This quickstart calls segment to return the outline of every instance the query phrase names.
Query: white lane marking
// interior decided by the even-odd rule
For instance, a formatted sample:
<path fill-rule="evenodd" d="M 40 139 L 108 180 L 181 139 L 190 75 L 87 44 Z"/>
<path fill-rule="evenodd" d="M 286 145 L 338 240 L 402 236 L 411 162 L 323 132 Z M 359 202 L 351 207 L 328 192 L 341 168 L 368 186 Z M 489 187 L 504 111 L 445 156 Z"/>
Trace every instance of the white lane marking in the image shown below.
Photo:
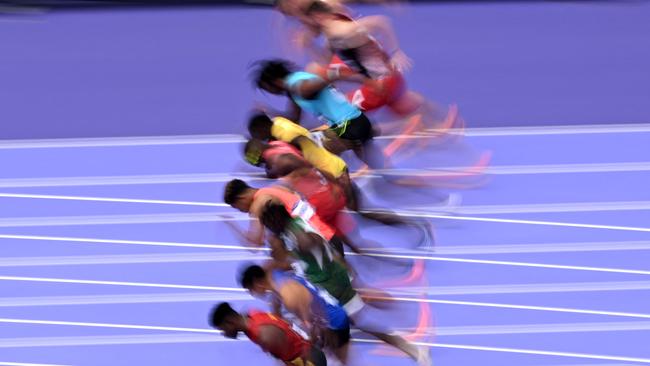
<path fill-rule="evenodd" d="M 603 242 L 583 242 L 524 244 L 490 245 L 469 245 L 437 246 L 434 250 L 436 254 L 445 255 L 472 254 L 500 254 L 523 253 L 544 253 L 567 252 L 649 250 L 650 246 L 650 241 L 605 241 Z M 0 239 L 47 241 L 75 243 L 100 244 L 133 245 L 172 247 L 206 248 L 217 249 L 248 250 L 253 250 L 252 248 L 238 245 L 157 241 L 113 239 L 73 237 L 0 234 Z M 400 248 L 367 248 L 370 250 L 381 253 L 392 254 L 407 254 L 420 255 L 432 252 L 425 250 L 408 250 Z M 256 248 L 255 251 L 269 251 L 265 248 Z"/>
<path fill-rule="evenodd" d="M 250 217 L 240 214 L 219 214 L 208 212 L 198 213 L 154 214 L 107 215 L 35 217 L 0 218 L 0 227 L 29 227 L 52 226 L 98 225 L 138 224 L 215 222 L 226 221 L 248 221 Z M 434 218 L 439 219 L 461 221 L 472 221 L 498 223 L 537 225 L 597 229 L 623 231 L 650 232 L 650 228 L 610 225 L 559 222 L 553 221 L 510 219 L 452 215 L 448 214 L 443 215 L 411 210 L 394 211 L 394 213 L 406 217 Z"/>
<path fill-rule="evenodd" d="M 63 366 L 65 365 L 54 364 L 50 364 L 32 363 L 12 362 L 8 362 L 0 361 L 0 365 L 7 366 Z"/>
<path fill-rule="evenodd" d="M 15 276 L 0 276 L 0 281 L 17 281 L 34 282 L 57 283 L 82 284 L 89 285 L 129 286 L 138 287 L 163 288 L 185 289 L 200 290 L 225 291 L 228 292 L 246 292 L 246 289 L 241 288 L 193 285 L 171 284 L 150 283 L 119 281 L 93 280 L 68 279 L 60 278 L 33 277 Z"/>
<path fill-rule="evenodd" d="M 263 260 L 269 258 L 265 255 L 249 255 L 218 253 L 180 253 L 178 254 L 154 254 L 120 255 L 41 257 L 17 257 L 0 259 L 0 267 L 36 266 L 73 265 L 102 264 L 151 263 L 170 263 L 226 261 L 255 260 Z M 463 263 L 497 265 L 551 269 L 585 271 L 646 275 L 650 275 L 650 271 L 633 269 L 550 264 L 525 262 L 445 257 L 417 254 L 382 253 L 367 252 L 363 255 L 374 257 L 415 260 L 419 259 L 424 260 Z M 238 247 L 233 246 L 229 248 L 244 250 L 248 247 Z M 346 253 L 352 256 L 359 255 L 355 253 Z"/>
<path fill-rule="evenodd" d="M 238 172 L 234 173 L 198 173 L 176 174 L 138 175 L 52 177 L 17 178 L 0 178 L 0 188 L 66 187 L 85 186 L 128 185 L 214 183 L 224 183 L 236 178 L 247 180 L 264 181 L 270 180 L 262 174 L 253 172 Z M 620 162 L 618 163 L 587 163 L 565 164 L 514 165 L 492 166 L 486 168 L 483 173 L 493 175 L 551 174 L 635 172 L 645 172 L 650 171 L 650 162 Z M 445 177 L 460 173 L 467 173 L 468 166 L 462 167 L 443 167 L 416 169 L 387 169 L 378 171 L 386 174 L 414 176 Z"/>
<path fill-rule="evenodd" d="M 217 342 L 225 339 L 218 336 L 219 332 L 212 329 L 167 327 L 101 323 L 73 322 L 42 320 L 12 319 L 0 319 L 0 322 L 29 324 L 52 325 L 59 325 L 129 329 L 164 330 L 198 333 L 210 333 L 214 336 L 186 335 L 168 335 L 164 334 L 158 335 L 131 335 L 123 337 L 116 336 L 68 337 L 37 338 L 31 340 L 27 338 L 17 338 L 9 339 L 5 342 L 0 338 L 0 347 L 6 348 L 13 347 L 30 347 L 57 346 L 125 344 L 168 343 L 213 342 Z M 494 347 L 442 343 L 416 342 L 414 344 L 422 346 L 457 349 L 501 352 L 565 357 L 630 362 L 650 363 L 650 359 L 580 353 Z M 354 342 L 379 344 L 383 341 L 371 339 L 360 339 L 354 338 Z"/>
<path fill-rule="evenodd" d="M 454 209 L 455 214 L 472 214 L 476 215 L 491 214 L 536 213 L 575 212 L 608 211 L 650 210 L 650 201 L 615 201 L 611 202 L 578 202 L 531 204 L 489 205 L 478 205 L 462 206 Z M 0 193 L 0 198 L 32 199 L 43 200 L 57 200 L 132 203 L 171 205 L 210 207 L 231 207 L 227 204 L 214 202 L 145 199 L 110 197 L 82 196 L 37 194 L 13 193 Z M 446 208 L 438 206 L 411 206 L 407 209 L 422 211 L 438 211 Z"/>
<path fill-rule="evenodd" d="M 207 134 L 203 135 L 182 135 L 160 136 L 77 138 L 8 140 L 0 143 L 0 149 L 66 148 L 81 147 L 101 147 L 175 145 L 213 144 L 238 144 L 246 141 L 245 136 L 233 134 Z M 558 135 L 581 134 L 626 133 L 650 132 L 650 124 L 605 124 L 601 125 L 560 125 L 470 128 L 461 130 L 449 130 L 451 134 L 461 134 L 472 137 L 511 136 Z M 429 136 L 390 135 L 388 136 L 379 136 L 378 139 L 392 139 L 398 137 L 425 138 Z"/>
<path fill-rule="evenodd" d="M 202 302 L 233 301 L 249 301 L 253 299 L 248 293 L 220 293 L 214 292 L 198 292 L 164 293 L 126 294 L 96 295 L 54 296 L 20 297 L 0 298 L 0 307 L 55 306 L 86 305 L 138 304 L 159 303 L 179 303 Z"/>
<path fill-rule="evenodd" d="M 49 200 L 60 200 L 83 201 L 108 202 L 131 203 L 157 204 L 170 205 L 193 206 L 224 207 L 231 207 L 224 203 L 191 201 L 165 200 L 143 199 L 108 197 L 78 196 L 64 195 L 31 194 L 7 193 L 0 193 L 0 198 L 36 199 Z"/>
<path fill-rule="evenodd" d="M 0 267 L 48 266 L 90 265 L 133 264 L 174 263 L 209 262 L 233 262 L 240 261 L 265 260 L 271 257 L 264 255 L 247 254 L 240 251 L 235 253 L 214 252 L 188 253 L 150 254 L 130 254 L 108 255 L 53 256 L 35 257 L 8 257 L 0 258 Z"/>
<path fill-rule="evenodd" d="M 422 303 L 433 303 L 449 305 L 456 305 L 499 308 L 525 310 L 583 314 L 650 319 L 650 314 L 622 312 L 569 308 L 536 306 L 481 302 L 415 298 L 405 297 L 392 297 L 388 298 L 376 296 L 376 298 L 391 301 L 396 301 Z M 0 280 L 13 281 L 84 284 L 95 285 L 130 286 L 144 287 L 165 288 L 194 289 L 233 292 L 246 292 L 243 288 L 202 286 L 192 285 L 179 285 L 113 281 L 87 280 L 34 277 L 5 276 L 0 276 Z"/>
<path fill-rule="evenodd" d="M 199 243 L 175 242 L 135 240 L 113 239 L 91 238 L 69 237 L 52 236 L 26 235 L 0 234 L 0 239 L 25 240 L 48 241 L 62 242 L 81 243 L 106 244 L 129 245 L 159 246 L 164 247 L 176 247 L 199 248 L 222 249 L 242 250 L 261 251 L 268 251 L 268 248 L 252 248 L 239 245 L 230 245 Z"/>
<path fill-rule="evenodd" d="M 385 288 L 392 295 L 432 296 L 461 295 L 512 294 L 575 292 L 624 291 L 650 290 L 650 281 L 622 281 L 618 282 L 597 282 L 563 283 L 520 284 L 486 285 L 448 286 Z M 27 297 L 10 297 L 0 298 L 0 307 L 52 306 L 59 305 L 99 305 L 122 304 L 200 302 L 211 301 L 232 301 L 253 300 L 247 293 L 191 292 L 177 293 L 118 294 L 104 295 L 45 296 Z"/>

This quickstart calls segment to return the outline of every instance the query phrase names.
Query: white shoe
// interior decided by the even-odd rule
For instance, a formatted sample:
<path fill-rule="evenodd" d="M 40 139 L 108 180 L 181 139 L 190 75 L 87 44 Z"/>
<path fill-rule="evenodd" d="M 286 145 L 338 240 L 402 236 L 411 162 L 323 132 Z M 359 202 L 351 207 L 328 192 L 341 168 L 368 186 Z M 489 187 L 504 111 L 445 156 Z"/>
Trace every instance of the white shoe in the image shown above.
<path fill-rule="evenodd" d="M 416 361 L 418 365 L 419 366 L 432 366 L 432 360 L 430 356 L 430 352 L 428 347 L 423 346 L 418 348 L 418 355 Z"/>

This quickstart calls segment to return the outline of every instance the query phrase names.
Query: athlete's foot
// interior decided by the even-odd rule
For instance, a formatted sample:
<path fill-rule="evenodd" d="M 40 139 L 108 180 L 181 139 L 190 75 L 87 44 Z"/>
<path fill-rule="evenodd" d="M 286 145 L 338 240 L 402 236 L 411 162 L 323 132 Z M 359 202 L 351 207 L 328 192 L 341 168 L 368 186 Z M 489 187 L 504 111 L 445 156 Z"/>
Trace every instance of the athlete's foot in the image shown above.
<path fill-rule="evenodd" d="M 417 362 L 418 366 L 432 366 L 432 360 L 430 356 L 429 348 L 424 346 L 418 348 L 418 353 L 417 357 L 415 361 Z"/>
<path fill-rule="evenodd" d="M 424 220 L 419 220 L 414 223 L 414 227 L 418 230 L 420 238 L 418 242 L 417 248 L 431 248 L 435 246 L 435 237 L 433 233 L 433 227 L 428 221 Z"/>

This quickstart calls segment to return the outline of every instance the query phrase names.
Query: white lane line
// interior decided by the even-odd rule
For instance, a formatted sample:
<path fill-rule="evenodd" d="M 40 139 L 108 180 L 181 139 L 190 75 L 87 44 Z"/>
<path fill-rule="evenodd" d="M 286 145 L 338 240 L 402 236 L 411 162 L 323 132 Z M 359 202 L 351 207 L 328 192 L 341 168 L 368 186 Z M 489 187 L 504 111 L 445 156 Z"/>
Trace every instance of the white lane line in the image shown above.
<path fill-rule="evenodd" d="M 158 334 L 136 335 L 124 334 L 126 335 L 92 336 L 74 336 L 52 337 L 36 337 L 14 338 L 0 338 L 0 348 L 46 347 L 81 346 L 102 345 L 153 344 L 192 343 L 213 343 L 229 341 L 236 341 L 225 338 L 212 335 L 196 334 Z"/>
<path fill-rule="evenodd" d="M 139 245 L 150 246 L 173 247 L 199 248 L 222 249 L 268 251 L 268 248 L 258 248 L 254 249 L 238 245 L 228 245 L 216 244 L 198 243 L 176 242 L 154 241 L 134 240 L 112 239 L 91 238 L 69 237 L 50 236 L 28 235 L 0 234 L 0 239 L 23 240 L 49 241 L 79 243 L 107 244 L 128 245 Z"/>
<path fill-rule="evenodd" d="M 467 205 L 454 208 L 455 214 L 470 215 L 505 214 L 528 213 L 546 213 L 569 212 L 592 212 L 643 210 L 650 210 L 650 201 L 620 201 L 616 202 L 581 202 L 559 203 L 537 204 L 522 204 L 500 205 Z M 411 209 L 431 211 L 439 211 L 440 207 L 433 206 L 429 207 L 424 206 L 422 207 L 413 207 Z"/>
<path fill-rule="evenodd" d="M 429 299 L 425 299 L 405 297 L 375 297 L 383 300 L 421 303 L 470 306 L 499 308 L 540 311 L 610 316 L 636 318 L 650 319 L 650 314 L 581 309 L 522 305 L 481 302 Z M 0 280 L 13 281 L 43 282 L 50 283 L 65 283 L 99 285 L 126 286 L 163 288 L 193 289 L 232 292 L 247 292 L 244 289 L 231 287 L 220 287 L 185 285 L 161 284 L 132 282 L 87 280 L 33 277 L 7 276 L 0 276 Z"/>
<path fill-rule="evenodd" d="M 49 325 L 64 325 L 94 327 L 106 327 L 126 329 L 167 330 L 183 332 L 204 333 L 213 333 L 214 337 L 196 337 L 180 335 L 159 335 L 135 336 L 131 335 L 124 337 L 111 336 L 97 337 L 71 337 L 49 338 L 38 338 L 31 341 L 27 338 L 9 339 L 5 344 L 0 338 L 0 347 L 30 347 L 59 346 L 115 344 L 174 343 L 205 342 L 217 342 L 223 339 L 217 335 L 217 331 L 209 329 L 168 327 L 140 326 L 120 324 L 70 322 L 20 319 L 0 319 L 0 322 Z M 579 353 L 522 349 L 441 343 L 415 342 L 416 345 L 431 347 L 499 352 L 540 355 L 616 361 L 650 363 L 650 359 Z M 354 338 L 353 342 L 381 344 L 379 340 Z"/>
<path fill-rule="evenodd" d="M 479 137 L 496 136 L 522 136 L 545 135 L 593 134 L 627 133 L 650 132 L 650 124 L 604 124 L 602 125 L 585 125 L 531 126 L 503 127 L 490 128 L 490 127 L 466 129 L 465 136 L 475 136 Z"/>
<path fill-rule="evenodd" d="M 523 310 L 544 311 L 551 312 L 570 313 L 607 316 L 622 317 L 637 318 L 650 319 L 650 314 L 636 313 L 592 310 L 557 307 L 534 306 L 524 305 L 508 304 L 481 302 L 448 300 L 427 299 L 400 297 L 394 297 L 390 298 L 382 298 L 386 300 L 395 301 L 436 304 L 453 305 L 500 308 Z"/>
<path fill-rule="evenodd" d="M 447 255 L 470 254 L 501 254 L 524 253 L 545 253 L 568 252 L 648 250 L 650 246 L 650 241 L 605 241 L 599 242 L 552 243 L 528 244 L 488 245 L 473 245 L 437 246 L 434 250 L 436 254 Z M 27 235 L 0 234 L 0 239 L 47 241 L 74 243 L 158 246 L 165 247 L 181 247 L 200 248 L 246 250 L 252 250 L 251 248 L 238 245 L 231 245 L 199 243 L 153 241 L 93 238 Z M 409 250 L 398 248 L 367 248 L 376 252 L 390 254 L 403 254 L 422 255 L 432 252 L 425 250 Z M 255 251 L 267 251 L 267 248 L 256 248 Z"/>
<path fill-rule="evenodd" d="M 650 281 L 623 281 L 619 282 L 552 283 L 528 284 L 480 285 L 458 286 L 414 287 L 385 288 L 385 290 L 394 295 L 431 296 L 460 295 L 513 294 L 574 292 L 623 291 L 650 290 Z M 53 306 L 76 305 L 140 304 L 145 303 L 185 303 L 215 301 L 232 301 L 253 300 L 247 293 L 190 292 L 176 293 L 122 294 L 106 295 L 43 296 L 31 297 L 10 297 L 0 298 L 0 307 Z"/>
<path fill-rule="evenodd" d="M 245 136 L 232 134 L 218 134 L 214 135 L 207 134 L 203 135 L 182 135 L 160 136 L 126 137 L 82 138 L 9 140 L 0 143 L 0 149 L 58 148 L 84 147 L 139 146 L 172 145 L 215 144 L 231 144 L 242 143 L 246 141 Z M 604 125 L 579 125 L 500 127 L 472 128 L 461 130 L 450 130 L 449 133 L 456 134 L 460 133 L 466 136 L 477 137 L 504 136 L 564 135 L 573 134 L 633 133 L 644 132 L 650 132 L 650 124 L 608 124 Z M 425 138 L 429 136 L 389 135 L 391 136 L 379 136 L 378 139 L 391 139 L 397 137 L 418 137 Z"/>
<path fill-rule="evenodd" d="M 391 294 L 408 295 L 423 295 L 432 296 L 455 295 L 475 295 L 498 294 L 520 294 L 543 293 L 582 292 L 617 291 L 627 291 L 650 290 L 650 281 L 610 281 L 606 282 L 585 282 L 563 283 L 548 283 L 514 284 L 480 285 L 446 286 L 414 287 L 408 287 L 386 288 Z"/>
<path fill-rule="evenodd" d="M 224 144 L 241 143 L 246 141 L 242 135 L 235 135 L 221 134 L 219 135 L 184 135 L 162 136 L 122 137 L 74 138 L 7 140 L 0 143 L 0 149 L 24 149 L 47 148 L 69 148 L 92 147 L 106 147 L 139 146 L 174 145 L 215 144 Z"/>
<path fill-rule="evenodd" d="M 650 228 L 644 227 L 637 227 L 610 225 L 587 224 L 581 223 L 571 223 L 550 221 L 534 220 L 508 219 L 494 218 L 446 215 L 432 214 L 427 212 L 405 211 L 393 211 L 401 216 L 411 217 L 430 218 L 463 221 L 472 221 L 498 223 L 521 224 L 566 227 L 598 229 L 622 231 L 650 232 Z"/>
<path fill-rule="evenodd" d="M 548 264 L 524 262 L 489 260 L 459 258 L 435 257 L 423 255 L 401 255 L 391 254 L 369 253 L 364 253 L 365 256 L 385 258 L 402 259 L 417 259 L 433 261 L 454 262 L 463 263 L 484 264 L 526 267 L 569 270 L 586 271 L 613 273 L 637 274 L 642 275 L 650 275 L 650 270 L 641 270 L 599 267 L 564 265 Z M 350 255 L 359 255 L 355 253 L 350 253 Z"/>
<path fill-rule="evenodd" d="M 86 305 L 138 304 L 161 303 L 180 303 L 203 302 L 232 301 L 249 301 L 254 299 L 247 293 L 220 293 L 214 292 L 198 292 L 164 293 L 128 294 L 94 295 L 54 296 L 20 297 L 0 298 L 0 307 L 55 306 Z"/>
<path fill-rule="evenodd" d="M 201 213 L 182 213 L 160 214 L 136 214 L 114 215 L 61 216 L 41 217 L 26 217 L 0 218 L 0 227 L 23 227 L 56 226 L 95 225 L 145 224 L 168 223 L 188 223 L 209 222 L 232 221 L 240 221 L 249 220 L 249 217 L 241 214 L 228 214 L 226 218 L 222 215 L 210 212 L 205 212 Z"/>
<path fill-rule="evenodd" d="M 168 223 L 186 223 L 232 221 L 240 221 L 251 220 L 248 216 L 240 214 L 219 214 L 209 212 L 197 213 L 153 214 L 107 215 L 69 216 L 37 217 L 0 218 L 0 227 L 30 227 L 53 226 L 98 225 L 141 224 Z M 625 226 L 572 223 L 550 221 L 492 218 L 454 215 L 447 214 L 443 215 L 426 212 L 407 210 L 395 211 L 400 216 L 409 217 L 432 218 L 449 220 L 534 225 L 598 229 L 622 231 L 650 232 L 650 228 Z"/>
<path fill-rule="evenodd" d="M 486 351 L 512 353 L 565 357 L 576 358 L 627 362 L 650 363 L 650 359 L 629 357 L 615 356 L 601 355 L 581 353 L 564 352 L 544 351 L 540 350 L 520 349 L 497 347 L 476 346 L 452 344 L 435 343 L 419 342 L 414 342 L 414 344 L 423 346 L 443 348 L 469 350 Z M 371 343 L 379 343 L 382 341 L 374 340 L 357 340 L 358 342 Z"/>
<path fill-rule="evenodd" d="M 23 324 L 50 325 L 76 326 L 83 327 L 113 328 L 120 329 L 156 330 L 173 331 L 188 332 L 205 333 L 220 334 L 219 331 L 211 329 L 175 327 L 159 326 L 135 325 L 127 324 L 105 323 L 85 322 L 64 321 L 46 320 L 23 319 L 7 318 L 0 318 L 0 323 Z"/>
<path fill-rule="evenodd" d="M 188 289 L 197 290 L 207 290 L 233 292 L 246 292 L 246 290 L 242 288 L 208 286 L 192 285 L 172 284 L 150 283 L 134 282 L 116 281 L 94 280 L 67 279 L 59 278 L 29 277 L 17 276 L 0 276 L 0 281 L 17 281 L 34 282 L 57 283 L 96 285 L 123 286 L 141 287 L 160 288 Z"/>
<path fill-rule="evenodd" d="M 258 173 L 199 173 L 193 174 L 188 174 L 135 175 L 97 176 L 50 177 L 38 178 L 8 178 L 0 179 L 0 188 L 22 188 L 47 187 L 99 186 L 128 185 L 165 184 L 215 183 L 224 183 L 236 178 L 248 180 L 270 180 Z"/>
<path fill-rule="evenodd" d="M 66 365 L 54 364 L 50 364 L 32 363 L 12 362 L 6 362 L 0 361 L 0 365 L 9 366 L 64 366 Z"/>
<path fill-rule="evenodd" d="M 0 188 L 66 187 L 85 186 L 129 185 L 170 184 L 213 183 L 224 183 L 236 178 L 247 180 L 265 181 L 270 180 L 262 174 L 254 172 L 238 172 L 234 173 L 199 173 L 177 174 L 139 175 L 53 177 L 25 178 L 0 178 Z M 588 163 L 564 164 L 514 165 L 492 166 L 486 168 L 484 173 L 494 175 L 550 174 L 599 173 L 630 172 L 645 172 L 650 171 L 650 162 L 622 162 L 618 163 Z M 446 177 L 450 175 L 467 172 L 468 166 L 462 167 L 443 167 L 420 169 L 397 169 L 379 170 L 383 173 L 397 175 L 423 175 L 433 177 Z"/>
<path fill-rule="evenodd" d="M 575 212 L 610 211 L 645 210 L 650 210 L 650 201 L 616 201 L 612 202 L 580 202 L 558 203 L 532 204 L 490 205 L 478 205 L 462 206 L 454 209 L 454 214 L 472 214 L 476 215 L 491 214 L 536 213 Z M 12 193 L 0 193 L 0 198 L 34 199 L 106 202 L 131 203 L 154 204 L 209 207 L 231 207 L 227 204 L 213 202 L 195 201 L 161 200 L 106 197 L 58 195 Z M 420 211 L 441 211 L 441 206 L 412 206 L 408 208 Z"/>
<path fill-rule="evenodd" d="M 30 194 L 6 193 L 0 193 L 1 198 L 39 199 L 48 200 L 60 200 L 83 201 L 108 202 L 131 203 L 158 204 L 171 205 L 194 206 L 223 207 L 231 207 L 224 203 L 189 201 L 167 200 L 139 199 L 128 198 L 106 197 L 78 196 L 62 195 Z"/>
<path fill-rule="evenodd" d="M 228 253 L 177 253 L 173 254 L 153 254 L 119 255 L 77 256 L 22 257 L 12 257 L 0 259 L 0 267 L 41 266 L 76 265 L 103 264 L 129 264 L 164 263 L 207 262 L 254 260 L 263 260 L 269 257 L 265 255 L 247 255 Z M 646 275 L 650 275 L 650 271 L 646 270 L 583 266 L 565 265 L 523 262 L 441 257 L 426 255 L 372 253 L 368 252 L 363 255 L 367 256 L 383 258 L 436 261 L 463 263 L 497 265 L 538 268 L 600 272 Z M 354 256 L 359 254 L 349 252 L 348 255 Z"/>
<path fill-rule="evenodd" d="M 122 255 L 39 257 L 19 257 L 0 259 L 0 267 L 35 266 L 104 264 L 148 263 L 169 263 L 227 261 L 252 260 L 263 260 L 269 258 L 264 255 L 249 255 L 218 253 L 180 253 L 178 254 L 152 254 Z M 510 261 L 488 260 L 444 257 L 425 255 L 386 253 L 366 252 L 365 256 L 398 259 L 439 261 L 463 263 L 498 265 L 524 267 L 569 270 L 646 275 L 650 275 L 650 271 L 645 270 L 565 265 Z M 232 249 L 246 250 L 248 247 L 223 246 Z M 354 256 L 359 254 L 347 252 L 348 255 Z"/>
<path fill-rule="evenodd" d="M 445 255 L 472 254 L 501 254 L 524 253 L 546 253 L 569 252 L 616 251 L 641 250 L 646 250 L 650 249 L 650 241 L 605 241 L 601 242 L 585 242 L 551 243 L 527 244 L 487 245 L 463 245 L 445 246 L 441 245 L 431 250 L 407 250 L 395 248 L 380 248 L 379 252 L 403 254 L 421 254 L 434 251 L 436 254 Z"/>
<path fill-rule="evenodd" d="M 527 334 L 561 333 L 584 332 L 644 331 L 650 330 L 650 321 L 629 322 L 601 322 L 579 323 L 531 324 L 499 325 L 459 326 L 438 327 L 428 328 L 425 332 L 439 336 L 483 335 Z"/>
<path fill-rule="evenodd" d="M 486 167 L 482 172 L 483 174 L 496 175 L 518 175 L 547 174 L 604 173 L 627 172 L 645 172 L 650 170 L 650 162 L 622 162 L 620 163 L 586 163 L 562 164 L 511 165 L 493 166 Z M 383 173 L 387 175 L 406 176 L 441 177 L 446 177 L 461 173 L 468 174 L 468 167 L 437 167 L 433 168 L 428 168 L 406 169 L 402 168 L 392 169 L 380 169 L 372 172 Z"/>
<path fill-rule="evenodd" d="M 146 254 L 95 255 L 65 256 L 23 257 L 8 257 L 0 258 L 0 267 L 48 266 L 90 265 L 133 264 L 178 263 L 209 262 L 229 262 L 261 260 L 269 259 L 271 257 L 264 255 L 247 254 L 240 251 L 236 253 L 213 252 L 193 253 Z"/>
<path fill-rule="evenodd" d="M 41 320 L 0 318 L 0 322 L 6 323 L 23 324 L 54 325 L 124 329 L 157 330 L 198 333 L 209 333 L 215 335 L 214 339 L 186 337 L 179 335 L 161 335 L 135 336 L 131 335 L 120 339 L 127 344 L 138 343 L 181 343 L 192 342 L 217 341 L 219 332 L 211 329 L 152 326 L 121 324 Z M 650 359 L 566 352 L 561 352 L 534 350 L 464 345 L 442 343 L 414 342 L 418 345 L 433 347 L 502 352 L 557 356 L 618 361 L 650 363 Z M 72 337 L 50 338 L 38 338 L 31 340 L 27 338 L 8 339 L 6 343 L 0 338 L 0 347 L 27 347 L 76 345 L 105 344 L 125 344 L 111 342 L 119 340 L 114 336 L 94 337 Z M 378 340 L 356 339 L 352 341 L 363 343 L 383 343 Z"/>
<path fill-rule="evenodd" d="M 650 330 L 650 322 L 604 322 L 600 323 L 576 323 L 542 324 L 463 326 L 435 327 L 426 329 L 427 334 L 439 336 L 486 335 L 527 334 L 586 332 L 637 331 Z M 47 337 L 0 338 L 0 348 L 16 347 L 71 346 L 109 344 L 158 343 L 210 342 L 219 340 L 212 335 L 190 334 L 152 334 L 150 335 L 96 336 Z M 203 333 L 204 329 L 198 328 L 171 328 L 181 332 Z M 93 326 L 86 323 L 80 326 Z M 64 324 L 75 326 L 78 324 Z M 134 324 L 132 327 L 141 327 Z M 150 328 L 141 328 L 146 331 Z"/>

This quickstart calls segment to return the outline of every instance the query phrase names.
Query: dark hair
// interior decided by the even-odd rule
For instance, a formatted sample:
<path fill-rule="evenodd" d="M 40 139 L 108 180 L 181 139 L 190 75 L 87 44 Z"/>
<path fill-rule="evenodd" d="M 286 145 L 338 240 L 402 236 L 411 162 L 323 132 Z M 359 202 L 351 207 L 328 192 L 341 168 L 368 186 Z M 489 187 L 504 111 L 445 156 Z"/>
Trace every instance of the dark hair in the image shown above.
<path fill-rule="evenodd" d="M 248 184 L 243 181 L 239 179 L 234 179 L 227 183 L 224 189 L 224 202 L 229 205 L 233 205 L 240 195 L 246 191 L 246 190 L 252 188 Z"/>
<path fill-rule="evenodd" d="M 263 225 L 273 232 L 279 234 L 283 232 L 291 219 L 290 215 L 283 204 L 275 203 L 269 201 L 265 206 L 262 214 L 260 219 Z"/>
<path fill-rule="evenodd" d="M 295 66 L 288 61 L 280 59 L 271 59 L 259 61 L 253 64 L 251 73 L 251 77 L 256 87 L 261 88 L 263 84 L 271 84 L 276 80 L 285 78 L 295 70 Z"/>
<path fill-rule="evenodd" d="M 211 325 L 216 328 L 220 326 L 228 317 L 238 316 L 239 314 L 231 307 L 228 302 L 221 303 L 213 309 L 209 320 Z"/>
<path fill-rule="evenodd" d="M 333 8 L 325 2 L 321 0 L 316 0 L 311 3 L 307 8 L 305 13 L 308 15 L 311 15 L 315 13 L 333 13 Z"/>
<path fill-rule="evenodd" d="M 243 288 L 250 289 L 255 281 L 263 280 L 266 276 L 266 272 L 261 266 L 257 265 L 249 265 L 240 275 L 239 282 Z"/>
<path fill-rule="evenodd" d="M 251 137 L 264 140 L 271 137 L 271 129 L 274 123 L 272 119 L 268 115 L 261 113 L 251 116 L 248 122 L 248 130 Z"/>

